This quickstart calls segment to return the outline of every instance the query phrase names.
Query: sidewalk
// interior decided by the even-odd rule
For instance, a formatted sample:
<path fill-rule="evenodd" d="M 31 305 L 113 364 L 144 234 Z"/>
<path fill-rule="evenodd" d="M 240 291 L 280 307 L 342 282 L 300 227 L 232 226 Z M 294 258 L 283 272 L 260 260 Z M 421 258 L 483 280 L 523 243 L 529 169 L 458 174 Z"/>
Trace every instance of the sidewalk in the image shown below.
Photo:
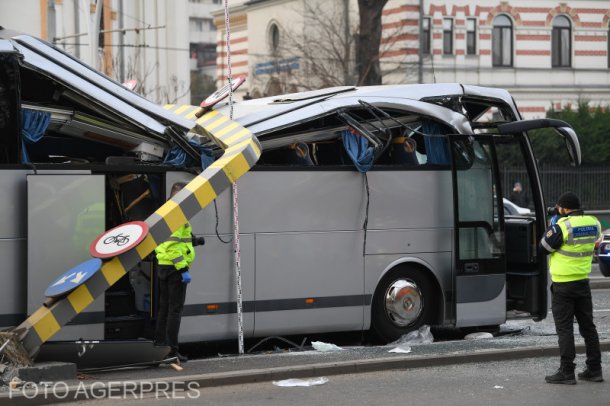
<path fill-rule="evenodd" d="M 102 387 L 112 388 L 114 396 L 133 391 L 149 392 L 159 384 L 174 385 L 184 388 L 188 383 L 195 383 L 200 388 L 224 385 L 231 385 L 296 378 L 316 377 L 396 369 L 407 369 L 434 366 L 538 357 L 559 356 L 555 336 L 539 336 L 526 330 L 518 336 L 504 336 L 491 339 L 447 341 L 429 344 L 411 345 L 412 352 L 407 354 L 389 353 L 393 346 L 365 347 L 349 347 L 341 351 L 329 352 L 308 351 L 292 352 L 273 352 L 239 356 L 217 357 L 190 361 L 183 365 L 184 371 L 178 372 L 167 366 L 145 369 L 134 369 L 88 374 L 85 380 L 69 382 L 64 386 L 68 391 L 57 397 L 32 396 L 32 391 L 24 393 L 14 392 L 10 401 L 7 393 L 0 393 L 0 405 L 42 405 L 97 398 L 93 394 Z M 610 340 L 602 337 L 601 347 L 604 352 L 610 352 Z M 581 340 L 577 340 L 579 354 L 585 351 Z"/>

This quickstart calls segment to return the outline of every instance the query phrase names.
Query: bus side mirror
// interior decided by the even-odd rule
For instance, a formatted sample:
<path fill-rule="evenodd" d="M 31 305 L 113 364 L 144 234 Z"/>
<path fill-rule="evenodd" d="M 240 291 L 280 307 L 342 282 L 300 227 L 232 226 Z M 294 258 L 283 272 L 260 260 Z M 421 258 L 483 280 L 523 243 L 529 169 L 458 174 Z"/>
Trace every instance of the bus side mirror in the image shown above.
<path fill-rule="evenodd" d="M 558 127 L 554 130 L 564 138 L 567 150 L 570 157 L 570 161 L 572 166 L 580 166 L 581 162 L 581 151 L 578 138 L 575 132 L 572 128 L 568 127 Z"/>
<path fill-rule="evenodd" d="M 561 120 L 546 118 L 548 119 L 543 119 L 521 120 L 497 125 L 497 128 L 500 133 L 507 134 L 516 134 L 534 129 L 549 128 L 553 128 L 558 134 L 564 138 L 572 166 L 579 166 L 581 163 L 581 153 L 580 146 L 577 135 L 573 129 L 569 125 L 569 124 Z"/>

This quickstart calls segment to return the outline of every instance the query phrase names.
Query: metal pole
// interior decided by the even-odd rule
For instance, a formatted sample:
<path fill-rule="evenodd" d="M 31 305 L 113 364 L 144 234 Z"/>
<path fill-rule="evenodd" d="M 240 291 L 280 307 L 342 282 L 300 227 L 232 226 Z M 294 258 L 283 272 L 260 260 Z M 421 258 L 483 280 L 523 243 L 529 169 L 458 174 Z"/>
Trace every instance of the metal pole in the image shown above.
<path fill-rule="evenodd" d="M 100 24 L 101 14 L 103 6 L 103 0 L 96 0 L 95 11 L 93 19 L 93 22 L 90 26 L 90 48 L 91 66 L 92 66 L 99 70 L 100 68 L 98 61 L 98 50 L 99 38 Z"/>
<path fill-rule="evenodd" d="M 419 41 L 418 54 L 418 83 L 423 84 L 423 52 L 422 48 L 423 30 L 424 6 L 424 0 L 419 0 L 419 33 L 418 37 Z"/>
<path fill-rule="evenodd" d="M 126 78 L 125 77 L 125 54 L 124 39 L 124 35 L 119 35 L 119 48 L 120 46 L 119 53 L 119 79 L 121 83 L 125 82 Z M 124 30 L 124 5 L 123 0 L 119 0 L 119 28 Z"/>
<path fill-rule="evenodd" d="M 345 60 L 343 64 L 344 68 L 344 77 L 345 85 L 351 85 L 352 81 L 350 67 L 351 63 L 350 59 L 351 55 L 350 48 L 351 44 L 350 37 L 350 31 L 349 8 L 349 4 L 350 0 L 343 0 L 344 26 L 344 56 Z"/>
<path fill-rule="evenodd" d="M 235 267 L 236 291 L 236 299 L 238 323 L 238 346 L 239 354 L 244 354 L 243 318 L 243 300 L 242 291 L 241 268 L 240 251 L 239 228 L 238 203 L 238 191 L 237 184 L 233 182 L 233 220 Z M 225 23 L 227 54 L 227 59 L 229 94 L 230 119 L 233 119 L 233 85 L 231 61 L 230 32 L 230 21 L 228 5 L 228 0 L 224 0 Z"/>

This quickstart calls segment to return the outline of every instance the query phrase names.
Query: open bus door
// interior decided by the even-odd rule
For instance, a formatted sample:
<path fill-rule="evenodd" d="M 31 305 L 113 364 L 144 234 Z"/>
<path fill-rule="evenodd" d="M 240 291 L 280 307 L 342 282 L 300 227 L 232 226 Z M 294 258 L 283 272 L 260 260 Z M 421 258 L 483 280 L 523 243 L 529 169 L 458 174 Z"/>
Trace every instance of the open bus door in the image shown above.
<path fill-rule="evenodd" d="M 551 128 L 564 139 L 572 166 L 579 166 L 581 162 L 581 151 L 577 135 L 567 123 L 554 119 L 534 119 L 511 122 L 497 125 L 498 134 L 493 136 L 495 150 L 500 163 L 504 157 L 517 154 L 522 157 L 522 168 L 519 179 L 527 188 L 532 201 L 529 206 L 534 211 L 528 216 L 507 216 L 504 221 L 504 239 L 506 250 L 506 267 L 507 311 L 517 317 L 522 314 L 540 321 L 546 317 L 548 309 L 549 283 L 547 257 L 537 255 L 538 242 L 546 228 L 546 208 L 533 149 L 525 132 L 531 130 Z M 497 191 L 509 190 L 510 184 Z M 501 176 L 505 181 L 509 181 L 508 176 Z"/>
<path fill-rule="evenodd" d="M 564 139 L 573 167 L 581 164 L 581 153 L 577 135 L 567 123 L 552 119 L 536 119 L 519 121 L 497 125 L 498 134 L 483 134 L 474 136 L 456 135 L 449 137 L 453 160 L 453 176 L 455 224 L 454 238 L 455 256 L 456 325 L 460 327 L 476 325 L 496 325 L 504 322 L 507 311 L 516 311 L 538 320 L 545 319 L 548 307 L 548 273 L 546 257 L 537 256 L 537 244 L 546 225 L 543 195 L 533 152 L 525 133 L 530 129 L 553 128 Z M 532 190 L 534 213 L 530 216 L 504 218 L 498 157 L 500 149 L 512 143 L 523 157 L 526 179 Z"/>
<path fill-rule="evenodd" d="M 490 137 L 459 135 L 453 135 L 448 137 L 452 153 L 452 162 L 454 209 L 454 233 L 456 312 L 456 327 L 464 327 L 478 325 L 497 325 L 505 322 L 506 308 L 506 278 L 505 255 L 500 223 L 503 219 L 501 213 L 501 202 L 496 193 L 498 180 L 494 148 Z"/>

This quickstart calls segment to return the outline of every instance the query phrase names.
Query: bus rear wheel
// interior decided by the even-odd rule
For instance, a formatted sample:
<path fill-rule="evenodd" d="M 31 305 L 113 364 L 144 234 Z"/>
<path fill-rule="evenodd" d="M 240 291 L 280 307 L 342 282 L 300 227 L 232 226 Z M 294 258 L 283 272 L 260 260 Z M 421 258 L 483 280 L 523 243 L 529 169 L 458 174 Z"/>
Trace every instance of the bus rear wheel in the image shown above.
<path fill-rule="evenodd" d="M 372 331 L 377 338 L 386 343 L 394 341 L 403 335 L 420 327 L 426 323 L 433 321 L 434 311 L 433 286 L 428 276 L 421 271 L 410 269 L 401 269 L 390 273 L 383 278 L 377 288 L 372 303 Z"/>

